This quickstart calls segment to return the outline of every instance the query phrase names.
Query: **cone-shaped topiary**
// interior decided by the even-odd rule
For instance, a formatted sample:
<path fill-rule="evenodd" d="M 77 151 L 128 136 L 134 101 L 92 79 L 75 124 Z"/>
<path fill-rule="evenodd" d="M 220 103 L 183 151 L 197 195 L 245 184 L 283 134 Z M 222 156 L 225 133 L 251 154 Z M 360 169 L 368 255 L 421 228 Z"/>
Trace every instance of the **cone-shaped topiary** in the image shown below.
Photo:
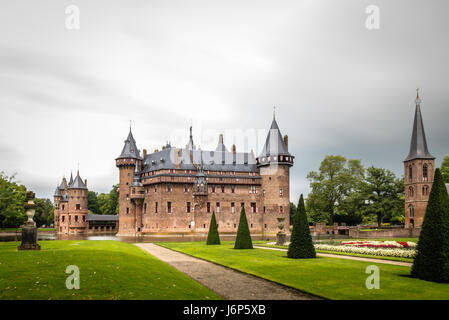
<path fill-rule="evenodd" d="M 220 245 L 220 240 L 214 211 L 211 218 L 209 230 L 207 240 L 207 245 Z"/>
<path fill-rule="evenodd" d="M 288 250 L 287 254 L 288 258 L 316 258 L 316 255 L 310 231 L 305 208 L 304 203 L 303 195 L 301 194 L 298 204 L 296 213 L 293 217 L 293 228 L 291 236 L 291 241 Z"/>
<path fill-rule="evenodd" d="M 238 230 L 235 243 L 234 249 L 253 249 L 252 242 L 249 229 L 244 207 L 242 207 L 239 223 Z"/>
<path fill-rule="evenodd" d="M 420 279 L 437 282 L 449 282 L 449 197 L 440 170 L 436 169 L 429 199 L 417 247 L 417 253 L 414 260 L 411 272 L 412 276 Z"/>

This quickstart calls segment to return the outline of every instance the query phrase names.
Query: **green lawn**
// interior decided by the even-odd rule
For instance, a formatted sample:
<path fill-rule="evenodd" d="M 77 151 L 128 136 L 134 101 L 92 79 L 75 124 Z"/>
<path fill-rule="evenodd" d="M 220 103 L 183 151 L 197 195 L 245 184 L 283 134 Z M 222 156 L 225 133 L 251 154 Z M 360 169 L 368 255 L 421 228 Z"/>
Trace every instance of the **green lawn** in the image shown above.
<path fill-rule="evenodd" d="M 10 242 L 0 243 L 0 299 L 161 299 L 165 300 L 178 299 L 221 299 L 221 297 L 170 266 L 150 255 L 132 244 L 114 241 L 40 241 L 41 251 L 17 251 L 19 242 Z M 79 267 L 80 273 L 80 290 L 68 290 L 65 285 L 66 278 L 70 275 L 65 273 L 67 265 L 75 265 Z"/>
<path fill-rule="evenodd" d="M 232 242 L 226 242 L 219 246 L 208 246 L 203 243 L 161 243 L 163 246 L 264 278 L 313 294 L 331 299 L 449 299 L 449 284 L 441 284 L 410 278 L 410 268 L 406 267 L 369 262 L 355 261 L 344 259 L 319 257 L 315 259 L 288 259 L 285 252 L 261 249 L 245 250 L 234 250 Z M 380 289 L 367 289 L 365 283 L 368 276 L 365 272 L 368 265 L 378 265 L 380 272 Z"/>
<path fill-rule="evenodd" d="M 1 228 L 0 231 L 0 233 L 7 233 L 16 232 L 20 233 L 22 229 L 20 228 Z M 55 228 L 38 228 L 38 231 L 55 231 Z"/>

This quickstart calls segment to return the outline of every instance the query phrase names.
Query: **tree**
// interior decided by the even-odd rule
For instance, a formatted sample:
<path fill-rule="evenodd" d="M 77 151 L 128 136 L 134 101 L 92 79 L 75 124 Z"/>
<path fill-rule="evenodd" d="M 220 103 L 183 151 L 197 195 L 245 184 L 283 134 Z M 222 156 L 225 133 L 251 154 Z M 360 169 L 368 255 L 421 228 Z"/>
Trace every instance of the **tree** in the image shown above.
<path fill-rule="evenodd" d="M 310 181 L 310 186 L 312 190 L 309 196 L 310 201 L 309 205 L 314 212 L 320 212 L 328 217 L 328 223 L 333 224 L 337 206 L 357 187 L 364 175 L 364 169 L 359 160 L 347 160 L 345 157 L 337 155 L 329 155 L 324 158 L 320 165 L 319 172 L 312 171 L 306 176 Z"/>
<path fill-rule="evenodd" d="M 411 272 L 411 276 L 424 280 L 439 282 L 449 282 L 449 196 L 440 170 L 436 169 L 429 199 L 417 247 L 417 253 L 414 260 Z"/>
<path fill-rule="evenodd" d="M 298 259 L 299 258 L 316 258 L 316 255 L 311 235 L 310 234 L 309 224 L 307 218 L 304 202 L 303 195 L 301 194 L 298 204 L 297 208 L 297 212 L 294 217 L 294 221 L 293 228 L 291 236 L 291 241 L 288 249 L 287 256 L 290 258 Z"/>
<path fill-rule="evenodd" d="M 290 225 L 293 225 L 293 218 L 296 213 L 296 205 L 292 202 L 290 202 L 289 211 Z"/>
<path fill-rule="evenodd" d="M 88 191 L 88 207 L 89 211 L 93 214 L 100 214 L 98 199 L 98 195 L 96 192 L 92 191 Z"/>
<path fill-rule="evenodd" d="M 108 215 L 113 215 L 118 214 L 118 193 L 117 191 L 118 185 L 114 185 L 109 193 L 102 193 L 97 196 L 98 212 L 99 214 Z M 88 207 L 90 211 L 90 209 L 92 208 Z"/>
<path fill-rule="evenodd" d="M 36 205 L 37 206 L 35 210 L 34 221 L 36 222 L 36 226 L 38 227 L 49 224 L 49 217 L 52 216 L 54 208 L 52 203 L 49 199 L 35 198 L 34 201 Z M 50 224 L 54 222 L 52 219 Z"/>
<path fill-rule="evenodd" d="M 215 213 L 214 210 L 211 218 L 209 230 L 207 240 L 207 245 L 220 245 L 220 241 L 218 229 L 218 224 L 217 226 L 215 215 Z"/>
<path fill-rule="evenodd" d="M 381 168 L 376 168 L 372 166 L 367 169 L 367 173 L 365 178 L 361 184 L 361 195 L 365 203 L 362 211 L 366 214 L 375 216 L 379 227 L 381 227 L 382 222 L 385 217 L 389 217 L 389 221 L 391 219 L 393 212 L 397 211 L 402 212 L 404 207 L 404 201 L 401 197 L 404 191 L 403 180 L 397 179 L 393 172 L 387 169 Z"/>
<path fill-rule="evenodd" d="M 443 159 L 442 163 L 441 164 L 440 169 L 443 179 L 445 183 L 449 183 L 449 155 L 446 155 Z"/>
<path fill-rule="evenodd" d="M 24 206 L 26 199 L 26 188 L 22 185 L 18 185 L 14 180 L 14 175 L 8 177 L 2 172 L 0 172 L 0 228 L 9 227 L 13 227 L 17 228 L 26 221 L 26 218 Z"/>
<path fill-rule="evenodd" d="M 237 235 L 236 237 L 234 249 L 253 249 L 252 242 L 248 225 L 244 207 L 242 206 L 239 223 Z"/>

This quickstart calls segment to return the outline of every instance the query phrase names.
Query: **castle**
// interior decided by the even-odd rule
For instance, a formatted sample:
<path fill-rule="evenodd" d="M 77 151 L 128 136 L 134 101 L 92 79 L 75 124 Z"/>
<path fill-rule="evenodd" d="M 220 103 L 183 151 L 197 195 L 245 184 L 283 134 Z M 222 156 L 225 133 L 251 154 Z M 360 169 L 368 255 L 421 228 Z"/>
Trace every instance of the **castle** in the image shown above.
<path fill-rule="evenodd" d="M 275 234 L 278 230 L 278 218 L 285 218 L 284 224 L 289 226 L 289 171 L 295 158 L 288 152 L 288 136 L 282 136 L 274 116 L 262 153 L 256 159 L 252 153 L 237 152 L 234 144 L 230 152 L 223 143 L 223 135 L 219 136 L 217 147 L 212 151 L 203 151 L 194 144 L 191 126 L 189 140 L 185 148 L 177 148 L 168 144 L 162 149 L 149 154 L 144 148 L 142 156 L 130 129 L 122 151 L 116 162 L 119 172 L 119 235 L 134 235 L 148 233 L 184 233 L 189 232 L 208 233 L 212 212 L 215 212 L 219 231 L 223 233 L 233 233 L 237 231 L 241 207 L 245 208 L 250 232 L 260 234 Z"/>
<path fill-rule="evenodd" d="M 115 232 L 117 229 L 118 220 L 116 215 L 97 215 L 88 213 L 88 195 L 87 180 L 82 180 L 78 171 L 74 180 L 72 173 L 68 182 L 64 177 L 61 183 L 57 186 L 54 195 L 54 225 L 55 229 L 58 234 L 77 234 L 111 232 Z"/>
<path fill-rule="evenodd" d="M 429 153 L 421 111 L 421 100 L 417 91 L 415 102 L 416 107 L 409 154 L 404 161 L 405 208 L 405 228 L 420 228 L 423 222 L 432 185 L 434 177 L 435 165 L 435 157 Z M 446 185 L 449 193 L 449 184 Z"/>

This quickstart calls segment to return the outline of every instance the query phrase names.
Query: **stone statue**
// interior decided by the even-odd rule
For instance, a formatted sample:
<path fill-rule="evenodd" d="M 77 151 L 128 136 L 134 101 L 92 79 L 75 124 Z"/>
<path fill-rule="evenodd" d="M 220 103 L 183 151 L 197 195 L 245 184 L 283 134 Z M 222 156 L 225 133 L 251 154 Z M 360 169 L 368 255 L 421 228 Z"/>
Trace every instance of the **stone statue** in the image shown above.
<path fill-rule="evenodd" d="M 21 250 L 40 250 L 40 246 L 37 243 L 37 229 L 36 224 L 33 219 L 35 212 L 36 204 L 34 203 L 35 193 L 29 190 L 26 194 L 26 198 L 27 202 L 24 206 L 28 219 L 25 223 L 22 228 L 22 242 L 18 249 Z"/>
<path fill-rule="evenodd" d="M 277 240 L 276 245 L 277 245 L 281 246 L 285 244 L 286 240 L 286 234 L 283 229 L 284 229 L 284 224 L 285 218 L 277 218 L 279 231 L 276 236 Z"/>

